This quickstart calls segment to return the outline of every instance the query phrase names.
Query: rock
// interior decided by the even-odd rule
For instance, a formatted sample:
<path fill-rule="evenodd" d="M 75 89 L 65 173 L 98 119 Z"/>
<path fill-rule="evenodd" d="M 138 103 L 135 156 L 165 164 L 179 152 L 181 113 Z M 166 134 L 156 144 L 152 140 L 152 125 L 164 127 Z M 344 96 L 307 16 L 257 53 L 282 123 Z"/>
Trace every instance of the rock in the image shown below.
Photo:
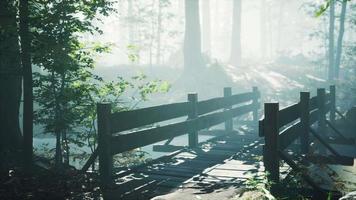
<path fill-rule="evenodd" d="M 354 192 L 351 192 L 340 198 L 339 200 L 355 200 L 356 198 L 356 191 L 352 191 Z"/>

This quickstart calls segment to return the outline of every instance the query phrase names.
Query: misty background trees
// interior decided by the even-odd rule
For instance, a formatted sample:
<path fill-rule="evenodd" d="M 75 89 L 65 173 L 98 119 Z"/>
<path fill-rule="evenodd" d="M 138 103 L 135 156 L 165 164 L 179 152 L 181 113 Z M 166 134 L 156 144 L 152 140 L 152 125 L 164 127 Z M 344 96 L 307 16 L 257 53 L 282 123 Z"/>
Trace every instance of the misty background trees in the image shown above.
<path fill-rule="evenodd" d="M 287 90 L 298 90 L 325 84 L 329 81 L 345 86 L 345 94 L 355 89 L 355 2 L 346 0 L 325 2 L 291 0 L 287 3 L 283 0 L 270 1 L 266 0 L 257 1 L 235 0 L 222 1 L 216 0 L 120 0 L 116 2 L 109 0 L 102 0 L 89 3 L 84 1 L 69 2 L 61 1 L 48 3 L 40 1 L 24 0 L 18 5 L 12 0 L 0 1 L 0 37 L 0 103 L 0 115 L 1 151 L 6 152 L 10 150 L 22 148 L 25 140 L 30 150 L 32 141 L 32 120 L 35 124 L 34 136 L 55 138 L 55 145 L 51 144 L 50 151 L 56 165 L 70 164 L 70 153 L 82 159 L 75 149 L 85 147 L 92 151 L 96 148 L 95 103 L 104 100 L 119 102 L 117 109 L 132 109 L 137 107 L 185 100 L 185 92 L 196 91 L 200 93 L 200 98 L 221 95 L 218 89 L 228 85 L 234 85 L 239 92 L 256 85 L 260 86 L 275 99 L 285 98 Z M 356 101 L 352 98 L 347 100 L 346 104 L 351 105 Z M 26 150 L 26 158 L 31 157 L 31 152 Z M 32 99 L 32 82 L 34 95 Z"/>

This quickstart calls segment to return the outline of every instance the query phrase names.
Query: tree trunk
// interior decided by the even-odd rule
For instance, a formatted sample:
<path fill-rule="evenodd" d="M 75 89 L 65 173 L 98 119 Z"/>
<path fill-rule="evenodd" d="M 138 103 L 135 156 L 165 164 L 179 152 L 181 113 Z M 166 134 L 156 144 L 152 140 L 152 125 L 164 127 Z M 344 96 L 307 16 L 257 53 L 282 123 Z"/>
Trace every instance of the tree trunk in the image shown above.
<path fill-rule="evenodd" d="M 129 29 L 128 34 L 129 41 L 129 45 L 133 45 L 134 43 L 134 37 L 133 22 L 132 23 L 133 17 L 133 4 L 132 0 L 128 0 L 128 5 L 127 16 L 129 20 L 128 29 Z"/>
<path fill-rule="evenodd" d="M 342 3 L 342 8 L 340 18 L 340 25 L 338 39 L 337 43 L 337 47 L 335 63 L 335 76 L 337 80 L 339 77 L 340 66 L 342 53 L 342 47 L 343 39 L 345 28 L 345 21 L 347 4 L 347 0 L 343 0 Z"/>
<path fill-rule="evenodd" d="M 184 51 L 184 63 L 185 71 L 194 71 L 199 69 L 203 67 L 203 62 L 201 52 L 201 34 L 199 16 L 199 0 L 185 0 L 185 28 Z"/>
<path fill-rule="evenodd" d="M 335 75 L 334 72 L 334 55 L 335 57 L 334 50 L 334 35 L 335 11 L 335 0 L 330 0 L 330 7 L 329 26 L 329 59 L 328 76 L 328 80 L 330 81 L 334 80 Z"/>
<path fill-rule="evenodd" d="M 266 0 L 261 0 L 261 6 L 260 23 L 260 38 L 261 56 L 262 60 L 266 58 L 267 46 L 267 41 L 266 37 L 267 29 L 266 10 Z"/>
<path fill-rule="evenodd" d="M 284 0 L 280 0 L 279 3 L 278 27 L 276 46 L 277 55 L 278 54 L 280 54 L 282 50 L 282 45 L 283 35 L 282 31 L 284 27 L 283 28 L 284 16 L 284 12 L 285 8 L 284 5 L 286 1 Z"/>
<path fill-rule="evenodd" d="M 33 99 L 32 76 L 32 70 L 30 52 L 29 53 L 30 48 L 30 44 L 29 25 L 28 26 L 29 19 L 28 0 L 20 0 L 20 27 L 21 49 L 21 53 L 22 51 L 21 57 L 23 69 L 23 77 L 24 99 L 24 103 L 23 126 L 23 137 L 24 135 L 23 145 L 25 169 L 29 169 L 31 168 L 33 149 Z"/>
<path fill-rule="evenodd" d="M 203 29 L 202 33 L 203 41 L 202 40 L 203 52 L 204 52 L 209 55 L 210 55 L 211 47 L 211 27 L 210 8 L 210 0 L 202 0 L 202 31 Z"/>
<path fill-rule="evenodd" d="M 58 170 L 61 167 L 63 159 L 62 155 L 61 140 L 61 120 L 62 120 L 61 116 L 61 112 L 59 100 L 56 94 L 57 94 L 56 89 L 56 80 L 55 82 L 56 76 L 55 78 L 56 75 L 54 71 L 52 69 L 51 76 L 52 80 L 51 84 L 52 90 L 52 94 L 55 101 L 55 111 L 54 122 L 55 120 L 54 129 L 54 134 L 56 135 L 56 139 L 55 158 L 55 166 Z"/>
<path fill-rule="evenodd" d="M 61 134 L 59 130 L 57 129 L 55 132 L 56 138 L 56 142 L 55 159 L 55 166 L 57 169 L 61 169 L 60 168 L 62 164 L 62 156 L 61 139 Z"/>
<path fill-rule="evenodd" d="M 21 70 L 20 53 L 16 15 L 17 15 L 17 9 L 13 0 L 1 0 L 0 3 L 0 73 L 0 120 L 1 124 L 0 129 L 0 153 L 2 153 L 11 150 L 16 150 L 20 147 L 22 138 L 21 133 L 19 119 L 19 112 L 22 90 L 21 81 Z"/>
<path fill-rule="evenodd" d="M 64 164 L 67 166 L 69 166 L 70 162 L 70 155 L 69 144 L 67 136 L 67 132 L 65 129 L 62 134 L 62 142 L 63 146 L 62 150 L 63 149 L 65 154 L 64 157 Z"/>
<path fill-rule="evenodd" d="M 156 42 L 157 40 L 156 58 L 156 62 L 157 64 L 161 64 L 161 37 L 162 15 L 162 0 L 158 0 L 158 6 L 157 23 L 157 37 Z"/>
<path fill-rule="evenodd" d="M 242 0 L 234 0 L 233 3 L 233 9 L 232 30 L 231 45 L 230 60 L 230 64 L 231 64 L 238 67 L 239 66 L 241 66 L 241 8 Z"/>

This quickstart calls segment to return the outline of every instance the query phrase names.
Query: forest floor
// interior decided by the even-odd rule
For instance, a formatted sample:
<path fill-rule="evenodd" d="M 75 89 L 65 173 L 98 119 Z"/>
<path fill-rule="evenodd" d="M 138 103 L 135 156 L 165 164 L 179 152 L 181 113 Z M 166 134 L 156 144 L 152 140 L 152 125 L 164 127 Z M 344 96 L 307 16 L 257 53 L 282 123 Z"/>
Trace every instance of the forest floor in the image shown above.
<path fill-rule="evenodd" d="M 71 199 L 75 200 L 86 199 L 100 199 L 101 194 L 97 174 L 93 173 L 81 173 L 73 168 L 62 169 L 60 172 L 58 170 L 50 169 L 46 169 L 38 166 L 34 166 L 30 174 L 17 166 L 7 166 L 8 170 L 2 170 L 0 174 L 0 199 L 5 200 L 56 200 Z"/>

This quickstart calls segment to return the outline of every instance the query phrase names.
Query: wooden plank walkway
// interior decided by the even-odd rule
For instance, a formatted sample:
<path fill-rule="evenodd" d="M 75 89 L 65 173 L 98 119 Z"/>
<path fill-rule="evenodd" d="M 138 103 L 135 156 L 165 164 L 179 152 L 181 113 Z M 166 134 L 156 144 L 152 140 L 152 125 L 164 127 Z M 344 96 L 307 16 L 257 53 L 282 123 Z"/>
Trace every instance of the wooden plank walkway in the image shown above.
<path fill-rule="evenodd" d="M 186 188 L 194 189 L 207 194 L 216 190 L 232 186 L 239 187 L 247 179 L 263 171 L 261 141 L 258 137 L 256 132 L 240 132 L 235 131 L 230 134 L 224 136 L 202 144 L 201 148 L 191 149 L 185 149 L 160 162 L 157 162 L 134 170 L 130 173 L 124 173 L 124 175 L 119 175 L 115 180 L 115 186 L 105 192 L 104 199 L 150 199 L 157 196 L 184 190 Z"/>

